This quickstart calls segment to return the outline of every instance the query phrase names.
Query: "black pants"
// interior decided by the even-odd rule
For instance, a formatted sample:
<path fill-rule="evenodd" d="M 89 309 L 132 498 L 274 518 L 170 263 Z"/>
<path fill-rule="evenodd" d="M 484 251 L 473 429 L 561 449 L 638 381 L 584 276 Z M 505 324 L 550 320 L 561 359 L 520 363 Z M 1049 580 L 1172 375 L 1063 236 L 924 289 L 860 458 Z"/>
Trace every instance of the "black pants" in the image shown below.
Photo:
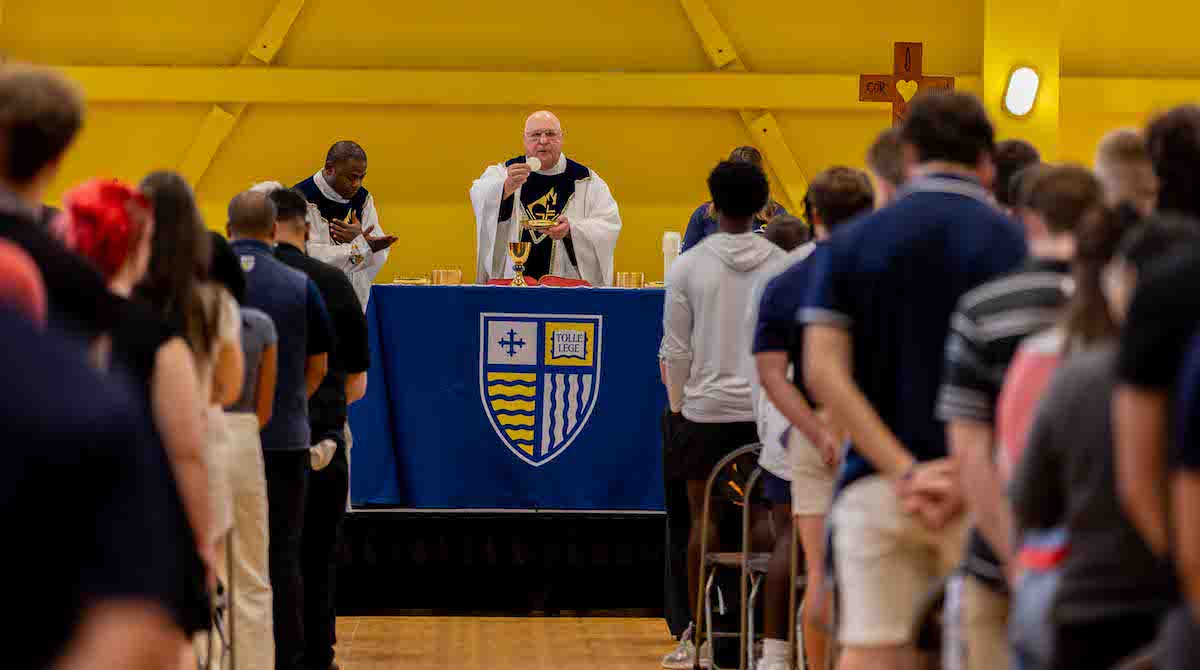
<path fill-rule="evenodd" d="M 337 438 L 338 447 L 332 460 L 323 470 L 310 472 L 302 545 L 302 557 L 304 577 L 305 663 L 310 670 L 328 670 L 334 658 L 336 608 L 336 576 L 337 548 L 340 542 L 349 486 L 347 453 L 343 438 Z"/>
<path fill-rule="evenodd" d="M 1080 624 L 1058 624 L 1055 629 L 1052 668 L 1066 670 L 1107 670 L 1153 641 L 1158 631 L 1161 619 L 1158 614 L 1118 616 Z"/>
<path fill-rule="evenodd" d="M 664 616 L 673 637 L 679 638 L 686 629 L 691 619 L 689 602 L 697 596 L 688 592 L 687 559 L 688 542 L 691 524 L 687 494 L 686 480 L 667 477 L 665 459 L 668 447 L 672 444 L 675 419 L 668 406 L 662 419 L 664 467 L 664 498 L 666 518 L 666 526 L 664 578 Z"/>
<path fill-rule="evenodd" d="M 308 450 L 298 451 L 264 451 L 265 470 L 267 485 L 269 523 L 269 566 L 273 597 L 274 630 L 276 655 L 276 670 L 302 670 L 304 653 L 303 582 L 301 567 L 301 545 L 305 516 L 305 503 L 310 467 L 310 456 Z"/>

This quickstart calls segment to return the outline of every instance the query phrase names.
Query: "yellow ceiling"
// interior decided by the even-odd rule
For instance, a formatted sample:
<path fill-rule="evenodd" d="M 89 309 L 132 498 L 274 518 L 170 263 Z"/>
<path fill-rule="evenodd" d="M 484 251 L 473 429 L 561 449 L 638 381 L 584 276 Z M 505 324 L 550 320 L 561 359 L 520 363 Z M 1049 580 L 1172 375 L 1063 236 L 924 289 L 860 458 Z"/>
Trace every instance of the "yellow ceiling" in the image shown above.
<path fill-rule="evenodd" d="M 1062 73 L 1066 76 L 1151 77 L 1200 77 L 1200 47 L 1196 35 L 1196 27 L 1200 18 L 1200 4 L 1187 0 L 1062 0 L 1066 22 L 1061 48 Z"/>
<path fill-rule="evenodd" d="M 498 2 L 424 2 L 307 0 L 277 60 L 291 66 L 581 70 L 696 71 L 708 69 L 708 63 L 677 0 L 611 0 L 527 6 Z M 926 41 L 926 70 L 932 73 L 977 74 L 981 68 L 983 0 L 926 0 L 916 5 L 883 0 L 805 4 L 788 0 L 709 0 L 713 11 L 751 69 L 767 72 L 854 73 L 890 68 L 890 42 L 907 40 Z M 207 0 L 193 3 L 131 0 L 110 5 L 80 0 L 5 3 L 0 32 L 6 52 L 13 57 L 57 64 L 142 64 L 217 65 L 235 63 L 275 4 L 272 0 Z M 1069 76 L 1200 76 L 1200 52 L 1194 37 L 1200 6 L 1187 0 L 1063 0 L 1066 20 L 1062 45 L 1063 72 Z"/>
<path fill-rule="evenodd" d="M 437 263 L 470 267 L 473 242 L 467 188 L 486 165 L 517 154 L 522 120 L 533 108 L 493 107 L 404 107 L 355 105 L 356 90 L 345 90 L 343 105 L 250 105 L 196 188 L 210 225 L 222 227 L 224 203 L 238 191 L 261 179 L 295 182 L 317 170 L 331 141 L 356 138 L 371 155 L 367 185 L 378 197 L 385 228 L 404 234 L 404 253 L 395 253 L 382 277 L 420 272 Z M 280 67 L 699 72 L 711 67 L 678 0 L 609 0 L 520 5 L 486 0 L 441 2 L 307 0 L 275 60 Z M 927 74 L 978 75 L 982 67 L 983 0 L 924 0 L 919 6 L 886 0 L 810 3 L 787 0 L 708 0 L 748 69 L 761 72 L 847 74 L 889 72 L 892 41 L 924 41 Z M 712 164 L 750 137 L 735 113 L 727 111 L 558 108 L 567 128 L 566 153 L 596 169 L 610 184 L 622 208 L 626 226 L 618 247 L 618 269 L 642 270 L 654 277 L 662 231 L 682 228 L 692 209 L 706 198 L 704 179 Z M 232 65 L 238 61 L 275 5 L 274 0 L 126 1 L 109 6 L 78 0 L 49 3 L 4 3 L 0 34 L 6 55 L 23 60 L 60 65 Z M 1061 56 L 1063 76 L 1200 77 L 1200 50 L 1190 32 L 1200 17 L 1200 4 L 1178 0 L 1065 0 Z M 206 104 L 92 104 L 83 138 L 67 159 L 52 196 L 89 175 L 103 174 L 135 181 L 152 169 L 177 167 L 210 108 Z M 779 125 L 802 171 L 809 176 L 832 164 L 862 165 L 863 150 L 889 120 L 885 110 L 777 113 Z M 1098 137 L 1112 126 L 1141 123 L 1145 114 L 1114 116 L 1093 110 L 1088 101 L 1062 99 L 1061 156 L 1087 162 Z"/>

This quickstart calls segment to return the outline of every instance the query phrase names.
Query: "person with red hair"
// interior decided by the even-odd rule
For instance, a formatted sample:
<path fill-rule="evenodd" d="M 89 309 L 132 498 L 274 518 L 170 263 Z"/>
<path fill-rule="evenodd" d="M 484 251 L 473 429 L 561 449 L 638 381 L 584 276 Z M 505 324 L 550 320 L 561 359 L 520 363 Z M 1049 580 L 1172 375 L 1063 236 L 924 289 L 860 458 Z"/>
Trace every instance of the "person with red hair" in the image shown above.
<path fill-rule="evenodd" d="M 207 587 L 215 562 L 208 471 L 204 456 L 205 438 L 204 410 L 190 348 L 181 334 L 140 302 L 129 298 L 148 270 L 155 225 L 147 198 L 129 186 L 113 180 L 93 179 L 68 192 L 64 197 L 66 228 L 75 251 L 97 267 L 117 301 L 119 318 L 104 336 L 108 345 L 101 348 L 101 366 L 112 375 L 123 375 L 138 392 L 138 398 L 152 423 L 148 431 L 160 445 L 161 465 L 176 484 L 167 514 L 172 522 L 174 552 L 168 561 L 175 569 L 165 599 L 181 633 L 180 648 L 188 641 L 182 636 L 209 628 L 210 618 Z"/>

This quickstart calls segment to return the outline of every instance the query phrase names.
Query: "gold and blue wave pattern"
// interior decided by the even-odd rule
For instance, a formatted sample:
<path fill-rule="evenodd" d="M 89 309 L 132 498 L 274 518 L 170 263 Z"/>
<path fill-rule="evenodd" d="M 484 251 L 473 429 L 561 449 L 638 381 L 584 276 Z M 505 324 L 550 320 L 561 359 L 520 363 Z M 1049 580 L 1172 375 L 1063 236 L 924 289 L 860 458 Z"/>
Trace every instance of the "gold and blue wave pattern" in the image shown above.
<path fill-rule="evenodd" d="M 595 406 L 599 388 L 601 316 L 587 316 L 483 314 L 481 318 L 481 397 L 490 421 L 501 441 L 520 459 L 536 467 L 546 464 L 563 452 L 585 428 Z"/>

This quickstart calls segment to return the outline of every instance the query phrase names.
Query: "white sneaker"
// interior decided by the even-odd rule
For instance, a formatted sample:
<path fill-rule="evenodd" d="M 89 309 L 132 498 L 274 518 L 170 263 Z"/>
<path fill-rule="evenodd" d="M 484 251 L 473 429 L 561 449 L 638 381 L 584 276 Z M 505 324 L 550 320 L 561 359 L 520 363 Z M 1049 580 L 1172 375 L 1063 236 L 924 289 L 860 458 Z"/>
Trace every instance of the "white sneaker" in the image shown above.
<path fill-rule="evenodd" d="M 690 625 L 681 636 L 677 648 L 662 659 L 661 667 L 667 670 L 690 670 L 694 666 L 696 654 L 696 650 L 692 640 L 693 625 Z"/>

